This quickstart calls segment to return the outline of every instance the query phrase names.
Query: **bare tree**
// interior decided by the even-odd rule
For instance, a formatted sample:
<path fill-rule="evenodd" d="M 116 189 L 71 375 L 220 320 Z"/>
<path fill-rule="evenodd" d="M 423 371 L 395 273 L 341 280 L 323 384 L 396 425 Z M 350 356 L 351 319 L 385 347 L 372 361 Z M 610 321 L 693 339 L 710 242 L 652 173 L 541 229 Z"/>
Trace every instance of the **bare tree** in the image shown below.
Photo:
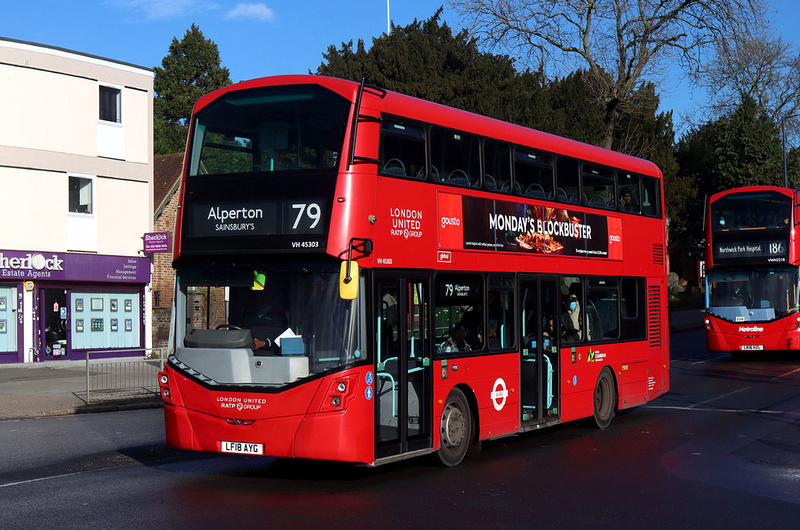
<path fill-rule="evenodd" d="M 731 114 L 748 97 L 753 99 L 759 108 L 777 122 L 784 116 L 796 114 L 800 108 L 800 55 L 796 47 L 765 31 L 754 34 L 746 33 L 731 41 L 723 41 L 717 44 L 715 58 L 698 71 L 697 82 L 706 87 L 711 97 L 713 118 Z"/>
<path fill-rule="evenodd" d="M 728 40 L 748 29 L 762 26 L 764 19 L 763 0 L 450 0 L 450 4 L 466 21 L 472 31 L 483 38 L 490 47 L 500 48 L 536 67 L 552 65 L 556 71 L 547 74 L 563 75 L 578 68 L 585 68 L 589 74 L 590 88 L 605 108 L 603 147 L 611 148 L 615 123 L 620 110 L 625 110 L 637 88 L 645 80 L 660 80 L 672 64 L 678 63 L 689 72 L 697 71 L 701 63 L 702 53 L 709 45 Z"/>

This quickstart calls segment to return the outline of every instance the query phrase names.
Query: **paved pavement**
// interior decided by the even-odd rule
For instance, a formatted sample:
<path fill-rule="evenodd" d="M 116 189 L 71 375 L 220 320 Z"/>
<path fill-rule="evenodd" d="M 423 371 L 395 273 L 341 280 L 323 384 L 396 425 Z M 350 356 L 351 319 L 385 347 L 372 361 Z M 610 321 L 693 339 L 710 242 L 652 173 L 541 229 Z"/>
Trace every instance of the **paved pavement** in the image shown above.
<path fill-rule="evenodd" d="M 88 405 L 86 398 L 86 366 L 84 361 L 47 361 L 38 363 L 12 364 L 0 364 L 0 420 L 49 417 L 91 412 L 103 412 L 134 408 L 161 407 L 162 403 L 160 395 L 151 393 L 120 393 L 111 397 L 96 395 L 90 397 Z"/>
<path fill-rule="evenodd" d="M 0 420 L 50 417 L 91 412 L 102 412 L 135 408 L 160 407 L 162 403 L 160 396 L 153 394 L 127 396 L 110 400 L 105 398 L 97 404 L 93 398 L 88 405 L 86 399 L 86 370 L 84 361 L 47 361 L 39 363 L 17 364 L 0 364 Z M 670 330 L 676 332 L 702 328 L 703 310 L 698 310 L 676 312 L 670 316 Z"/>

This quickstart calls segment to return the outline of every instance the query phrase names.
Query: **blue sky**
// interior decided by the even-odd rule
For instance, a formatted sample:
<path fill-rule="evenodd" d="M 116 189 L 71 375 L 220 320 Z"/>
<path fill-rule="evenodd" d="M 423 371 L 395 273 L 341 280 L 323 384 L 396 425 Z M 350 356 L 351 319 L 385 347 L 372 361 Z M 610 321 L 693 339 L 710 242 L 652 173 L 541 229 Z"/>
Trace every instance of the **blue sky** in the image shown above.
<path fill-rule="evenodd" d="M 181 39 L 192 23 L 197 23 L 204 35 L 218 44 L 223 66 L 227 67 L 234 82 L 262 76 L 315 71 L 322 61 L 322 54 L 330 44 L 338 46 L 344 41 L 363 39 L 367 45 L 387 29 L 387 0 L 243 0 L 80 0 L 41 0 L 9 1 L 4 2 L 0 19 L 0 36 L 65 48 L 148 67 L 159 66 L 173 38 Z M 676 130 L 684 130 L 680 114 L 694 111 L 705 102 L 705 94 L 689 87 L 677 74 L 668 78 L 662 90 L 662 110 L 673 110 Z M 446 0 L 389 0 L 389 9 L 393 23 L 402 26 L 414 21 L 428 19 Z M 800 3 L 795 0 L 767 0 L 776 12 L 771 15 L 776 31 L 788 41 L 794 42 L 800 18 Z M 462 26 L 459 17 L 446 8 L 443 19 L 456 30 Z"/>

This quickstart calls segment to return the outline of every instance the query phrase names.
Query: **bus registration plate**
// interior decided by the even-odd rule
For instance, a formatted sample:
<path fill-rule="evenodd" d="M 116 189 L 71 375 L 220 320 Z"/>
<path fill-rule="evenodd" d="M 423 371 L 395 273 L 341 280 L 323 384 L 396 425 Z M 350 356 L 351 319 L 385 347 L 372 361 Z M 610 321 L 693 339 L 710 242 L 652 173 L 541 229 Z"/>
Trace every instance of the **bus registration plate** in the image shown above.
<path fill-rule="evenodd" d="M 221 451 L 225 453 L 249 454 L 264 455 L 264 445 L 260 443 L 253 443 L 233 441 L 221 441 Z"/>
<path fill-rule="evenodd" d="M 763 350 L 765 346 L 761 345 L 742 345 L 740 346 L 741 350 Z"/>

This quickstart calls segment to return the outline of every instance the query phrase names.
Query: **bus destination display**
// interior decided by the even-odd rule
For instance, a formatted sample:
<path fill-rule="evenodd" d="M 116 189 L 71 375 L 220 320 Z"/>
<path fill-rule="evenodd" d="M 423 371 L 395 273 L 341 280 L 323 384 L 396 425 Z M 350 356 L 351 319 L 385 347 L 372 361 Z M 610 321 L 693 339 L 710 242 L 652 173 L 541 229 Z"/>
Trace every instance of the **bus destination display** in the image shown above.
<path fill-rule="evenodd" d="M 203 202 L 193 205 L 190 217 L 192 222 L 189 228 L 191 236 L 239 236 L 292 235 L 324 234 L 325 228 L 322 198 L 304 200 L 292 199 L 281 199 L 250 201 L 225 201 Z"/>

